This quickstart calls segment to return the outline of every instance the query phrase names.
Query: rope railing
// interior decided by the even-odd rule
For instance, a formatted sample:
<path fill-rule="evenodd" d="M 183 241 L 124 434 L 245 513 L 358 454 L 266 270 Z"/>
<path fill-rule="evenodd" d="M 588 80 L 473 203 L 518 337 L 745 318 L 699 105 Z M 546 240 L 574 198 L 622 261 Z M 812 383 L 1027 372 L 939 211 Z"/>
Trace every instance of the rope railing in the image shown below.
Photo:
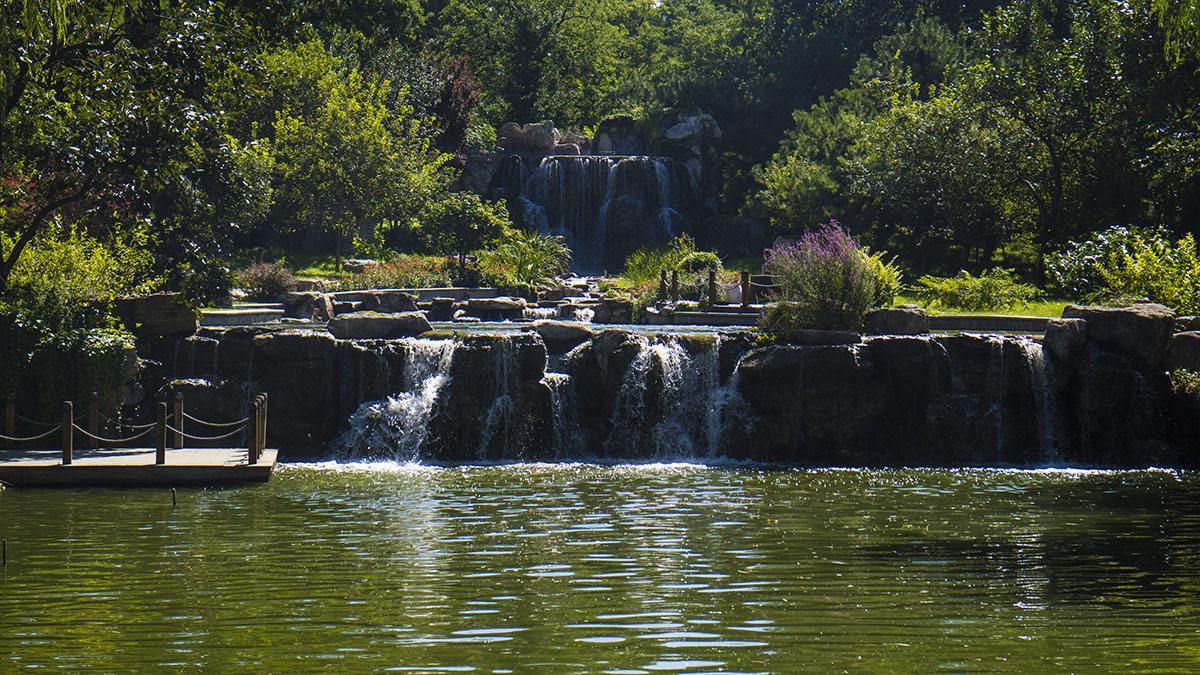
<path fill-rule="evenodd" d="M 47 438 L 60 431 L 62 425 L 55 425 L 54 427 L 39 435 L 31 437 L 14 437 L 0 434 L 0 441 L 12 443 L 26 443 L 35 442 Z"/>
<path fill-rule="evenodd" d="M 85 437 L 97 442 L 113 445 L 128 443 L 142 438 L 150 433 L 155 425 L 152 425 L 141 432 L 130 437 L 124 438 L 107 438 L 91 433 L 75 423 L 73 426 L 75 431 L 80 433 Z"/>
<path fill-rule="evenodd" d="M 172 433 L 179 435 L 188 440 L 203 442 L 212 442 L 222 440 L 238 436 L 244 432 L 246 428 L 240 428 L 226 434 L 215 436 L 197 436 L 186 433 L 169 424 L 164 428 Z"/>
<path fill-rule="evenodd" d="M 184 412 L 182 394 L 176 393 L 173 409 L 169 415 L 167 403 L 161 402 L 156 405 L 156 421 L 144 424 L 129 424 L 100 413 L 100 397 L 93 392 L 84 415 L 76 416 L 74 402 L 63 402 L 62 422 L 56 424 L 39 422 L 17 414 L 12 400 L 4 403 L 3 425 L 0 443 L 35 443 L 61 433 L 63 466 L 72 464 L 77 435 L 93 447 L 125 445 L 149 436 L 154 439 L 155 463 L 161 465 L 166 463 L 167 448 L 183 449 L 185 441 L 211 443 L 239 437 L 245 437 L 248 464 L 255 465 L 266 448 L 267 394 L 259 394 L 253 399 L 249 416 L 231 422 L 219 422 L 204 420 Z M 28 425 L 50 427 L 41 433 L 25 437 L 16 435 L 15 428 L 18 420 Z M 137 432 L 125 437 L 106 437 L 100 433 L 102 420 L 122 431 Z M 184 428 L 186 422 L 223 432 L 209 436 L 187 433 Z M 86 420 L 86 427 L 79 423 Z"/>
<path fill-rule="evenodd" d="M 231 428 L 231 427 L 243 425 L 251 421 L 249 416 L 233 422 L 225 423 L 210 422 L 202 420 L 184 412 L 183 417 L 189 421 L 205 426 L 215 428 Z"/>

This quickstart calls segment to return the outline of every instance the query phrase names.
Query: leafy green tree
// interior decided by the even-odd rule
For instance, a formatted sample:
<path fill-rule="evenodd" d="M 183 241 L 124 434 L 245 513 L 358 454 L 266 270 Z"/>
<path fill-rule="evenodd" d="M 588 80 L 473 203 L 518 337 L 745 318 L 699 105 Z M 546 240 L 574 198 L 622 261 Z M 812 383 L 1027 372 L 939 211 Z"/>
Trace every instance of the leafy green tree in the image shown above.
<path fill-rule="evenodd" d="M 434 253 L 458 256 L 459 278 L 465 277 L 466 257 L 469 252 L 487 248 L 499 241 L 513 228 L 503 201 L 492 202 L 484 200 L 476 194 L 468 192 L 454 192 L 430 203 L 418 229 L 428 249 Z"/>
<path fill-rule="evenodd" d="M 324 232 L 333 235 L 339 268 L 345 243 L 361 232 L 371 232 L 386 219 L 407 222 L 415 218 L 435 195 L 444 189 L 450 177 L 444 167 L 449 157 L 433 149 L 432 133 L 426 121 L 416 116 L 412 108 L 402 105 L 391 111 L 385 103 L 389 86 L 354 69 L 347 69 L 316 40 L 268 57 L 267 68 L 282 104 L 276 113 L 271 141 L 276 161 L 274 188 L 276 199 L 270 220 L 279 227 L 290 227 L 311 237 Z"/>

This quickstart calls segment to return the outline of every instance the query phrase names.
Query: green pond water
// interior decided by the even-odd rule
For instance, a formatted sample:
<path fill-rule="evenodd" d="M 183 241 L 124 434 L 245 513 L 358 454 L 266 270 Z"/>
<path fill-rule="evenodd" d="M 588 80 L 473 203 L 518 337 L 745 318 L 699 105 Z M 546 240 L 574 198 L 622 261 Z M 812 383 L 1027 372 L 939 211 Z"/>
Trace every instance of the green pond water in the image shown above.
<path fill-rule="evenodd" d="M 8 540 L 8 565 L 0 570 L 0 673 L 45 667 L 61 670 L 352 671 L 392 669 L 428 672 L 735 672 L 1132 671 L 1195 672 L 1200 669 L 1200 475 L 1169 472 L 817 471 L 675 465 L 433 468 L 385 465 L 284 466 L 267 486 L 179 491 L 177 508 L 165 490 L 0 491 L 0 536 Z"/>

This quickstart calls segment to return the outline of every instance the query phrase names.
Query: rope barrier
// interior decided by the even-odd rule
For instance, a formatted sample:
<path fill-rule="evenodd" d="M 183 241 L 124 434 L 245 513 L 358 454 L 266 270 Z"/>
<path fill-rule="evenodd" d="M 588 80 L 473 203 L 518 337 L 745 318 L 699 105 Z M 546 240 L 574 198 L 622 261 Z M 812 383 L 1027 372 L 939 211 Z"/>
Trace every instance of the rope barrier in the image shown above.
<path fill-rule="evenodd" d="M 0 435 L 0 440 L 16 443 L 34 442 L 48 437 L 60 431 L 61 425 L 56 426 L 56 427 L 36 436 L 25 438 L 12 437 Z"/>
<path fill-rule="evenodd" d="M 208 437 L 190 435 L 179 430 L 170 425 L 166 425 L 167 430 L 179 435 L 188 440 L 204 442 L 209 442 L 223 440 L 240 435 L 246 429 L 238 429 L 223 435 Z"/>
<path fill-rule="evenodd" d="M 147 429 L 131 437 L 122 439 L 111 439 L 91 434 L 86 430 L 78 426 L 73 424 L 73 428 L 84 436 L 100 443 L 105 443 L 113 445 L 131 442 L 139 439 L 150 433 L 153 429 Z"/>
<path fill-rule="evenodd" d="M 183 417 L 188 420 L 202 425 L 214 428 L 229 428 L 245 424 L 250 421 L 250 416 L 237 421 L 226 423 L 209 422 L 196 418 L 185 412 L 184 411 Z"/>
<path fill-rule="evenodd" d="M 45 422 L 28 418 L 14 412 L 13 418 L 17 420 L 32 425 L 46 427 L 57 426 L 61 424 L 60 422 Z"/>

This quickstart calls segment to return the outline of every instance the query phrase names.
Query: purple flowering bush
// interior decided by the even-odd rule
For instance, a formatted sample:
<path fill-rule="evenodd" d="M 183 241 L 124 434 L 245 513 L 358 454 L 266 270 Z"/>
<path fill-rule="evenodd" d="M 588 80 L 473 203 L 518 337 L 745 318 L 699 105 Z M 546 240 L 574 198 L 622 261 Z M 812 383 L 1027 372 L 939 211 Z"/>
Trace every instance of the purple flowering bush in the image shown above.
<path fill-rule="evenodd" d="M 857 330 L 862 327 L 864 314 L 878 303 L 879 283 L 866 252 L 835 219 L 808 232 L 794 244 L 777 246 L 766 253 L 764 271 L 775 276 L 781 301 L 764 313 L 764 331 L 782 338 L 800 328 L 840 330 Z"/>

